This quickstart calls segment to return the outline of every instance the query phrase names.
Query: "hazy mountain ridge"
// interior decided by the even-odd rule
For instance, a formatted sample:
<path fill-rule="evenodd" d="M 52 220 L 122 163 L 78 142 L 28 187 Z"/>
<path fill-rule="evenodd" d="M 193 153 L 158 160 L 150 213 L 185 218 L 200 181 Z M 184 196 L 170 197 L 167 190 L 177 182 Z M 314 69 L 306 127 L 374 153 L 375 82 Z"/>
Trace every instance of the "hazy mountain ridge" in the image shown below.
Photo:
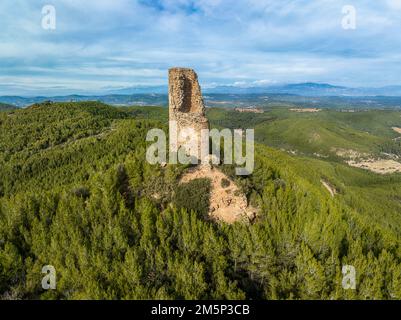
<path fill-rule="evenodd" d="M 318 83 L 308 82 L 306 83 L 287 84 L 281 85 L 239 87 L 237 86 L 217 86 L 217 87 L 204 90 L 205 92 L 214 93 L 259 93 L 282 94 L 293 94 L 303 96 L 401 96 L 401 86 L 388 86 L 377 88 L 354 88 L 334 85 L 323 83 Z"/>
<path fill-rule="evenodd" d="M 108 95 L 76 95 L 56 96 L 48 97 L 42 96 L 32 97 L 10 96 L 1 96 L 0 101 L 4 103 L 13 105 L 19 107 L 23 107 L 31 105 L 36 103 L 40 103 L 45 101 L 62 102 L 70 102 L 93 101 L 100 101 L 108 104 L 115 105 L 144 105 L 148 104 L 153 105 L 162 105 L 166 103 L 167 99 L 167 95 L 155 94 L 135 94 L 131 95 L 117 94 L 112 94 Z"/>
<path fill-rule="evenodd" d="M 401 97 L 395 96 L 311 96 L 303 96 L 294 94 L 282 93 L 268 93 L 205 93 L 204 98 L 207 107 L 223 107 L 227 108 L 256 106 L 263 108 L 269 108 L 273 106 L 295 107 L 311 107 L 341 109 L 401 109 Z M 116 94 L 111 95 L 74 95 L 50 97 L 39 96 L 37 97 L 28 97 L 10 96 L 0 97 L 0 102 L 17 107 L 25 107 L 33 104 L 47 101 L 60 102 L 70 102 L 99 101 L 110 105 L 119 106 L 165 106 L 169 103 L 167 94 L 134 94 L 130 95 Z"/>
<path fill-rule="evenodd" d="M 254 103 L 260 105 L 266 101 L 275 101 L 297 103 L 309 103 L 310 106 L 316 103 L 326 103 L 328 99 L 348 105 L 349 98 L 353 104 L 359 103 L 367 107 L 394 107 L 399 108 L 401 105 L 401 86 L 389 86 L 378 88 L 352 88 L 322 83 L 307 82 L 303 83 L 262 86 L 219 86 L 204 89 L 206 103 L 212 102 L 216 100 L 231 101 L 234 103 L 242 100 Z M 56 102 L 100 101 L 112 105 L 167 105 L 168 101 L 167 94 L 168 90 L 167 86 L 154 86 L 150 87 L 140 86 L 142 87 L 125 88 L 114 90 L 107 90 L 103 94 L 90 94 L 86 95 L 82 94 L 51 96 L 52 97 L 42 95 L 33 97 L 11 96 L 0 96 L 0 103 L 21 107 L 50 100 Z M 239 95 L 234 98 L 233 95 Z"/>
<path fill-rule="evenodd" d="M 395 85 L 375 88 L 367 87 L 357 87 L 357 88 L 341 86 L 324 83 L 304 82 L 306 83 L 277 84 L 262 86 L 242 85 L 223 85 L 212 87 L 204 87 L 203 92 L 205 93 L 234 94 L 294 94 L 302 96 L 385 96 L 401 96 L 401 85 Z M 168 90 L 167 86 L 156 86 L 148 87 L 144 86 L 140 87 L 124 88 L 116 90 L 110 90 L 109 94 L 143 94 L 148 93 L 163 94 L 167 92 Z"/>

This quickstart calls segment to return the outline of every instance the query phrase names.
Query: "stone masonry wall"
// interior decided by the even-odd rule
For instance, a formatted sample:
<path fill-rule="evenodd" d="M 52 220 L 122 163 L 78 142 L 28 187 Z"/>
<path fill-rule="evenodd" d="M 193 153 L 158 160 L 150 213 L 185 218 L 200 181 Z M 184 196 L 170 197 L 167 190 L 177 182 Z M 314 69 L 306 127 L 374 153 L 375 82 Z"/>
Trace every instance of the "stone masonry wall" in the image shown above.
<path fill-rule="evenodd" d="M 209 124 L 205 114 L 205 108 L 197 75 L 194 70 L 186 68 L 173 68 L 169 70 L 169 120 L 177 122 L 177 133 L 186 128 L 192 128 L 195 132 L 195 136 L 191 139 L 196 139 L 198 146 L 198 151 L 195 153 L 188 152 L 187 154 L 200 159 L 200 135 L 201 129 L 209 129 Z M 179 148 L 183 146 L 184 142 L 182 139 L 178 138 L 177 145 L 173 147 L 172 152 L 177 152 Z"/>

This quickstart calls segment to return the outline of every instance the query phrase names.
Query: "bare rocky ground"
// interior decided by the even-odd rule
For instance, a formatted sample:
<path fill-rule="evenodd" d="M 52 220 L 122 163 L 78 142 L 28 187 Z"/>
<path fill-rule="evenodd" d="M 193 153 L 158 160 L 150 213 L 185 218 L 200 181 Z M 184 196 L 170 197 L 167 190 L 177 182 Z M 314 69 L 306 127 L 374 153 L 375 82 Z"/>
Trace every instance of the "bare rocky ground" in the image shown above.
<path fill-rule="evenodd" d="M 392 159 L 377 159 L 366 153 L 361 153 L 357 151 L 349 149 L 350 150 L 342 149 L 333 149 L 336 153 L 339 156 L 346 159 L 346 163 L 350 166 L 365 169 L 380 174 L 389 174 L 401 172 L 401 163 L 396 161 Z"/>
<path fill-rule="evenodd" d="M 225 222 L 231 224 L 238 221 L 252 222 L 256 217 L 257 209 L 248 205 L 247 200 L 245 196 L 234 182 L 233 180 L 216 168 L 208 165 L 202 165 L 189 169 L 182 177 L 179 183 L 186 183 L 195 179 L 206 178 L 211 181 L 211 189 L 210 200 L 209 215 L 212 220 Z"/>
<path fill-rule="evenodd" d="M 397 127 L 392 127 L 392 129 L 396 132 L 401 134 L 401 128 Z"/>
<path fill-rule="evenodd" d="M 347 164 L 351 166 L 369 170 L 376 173 L 382 174 L 401 173 L 401 163 L 398 162 L 393 160 L 385 159 L 368 159 L 366 160 L 362 160 L 358 161 L 352 160 L 347 161 Z"/>
<path fill-rule="evenodd" d="M 252 107 L 244 108 L 240 108 L 238 107 L 234 109 L 236 111 L 242 113 L 264 113 L 263 109 Z"/>
<path fill-rule="evenodd" d="M 298 112 L 302 112 L 300 113 L 307 112 L 317 112 L 321 111 L 321 109 L 315 108 L 292 108 L 288 110 L 291 110 L 289 111 Z"/>
<path fill-rule="evenodd" d="M 333 149 L 337 155 L 348 160 L 344 161 L 350 166 L 365 169 L 380 174 L 389 174 L 401 172 L 401 163 L 391 159 L 375 159 L 370 155 L 366 153 L 361 153 L 357 151 L 350 149 Z"/>
<path fill-rule="evenodd" d="M 332 148 L 331 151 L 336 153 L 336 155 L 340 157 L 345 158 L 352 160 L 369 157 L 369 154 L 367 153 L 361 153 L 361 152 L 350 149 L 334 148 Z"/>

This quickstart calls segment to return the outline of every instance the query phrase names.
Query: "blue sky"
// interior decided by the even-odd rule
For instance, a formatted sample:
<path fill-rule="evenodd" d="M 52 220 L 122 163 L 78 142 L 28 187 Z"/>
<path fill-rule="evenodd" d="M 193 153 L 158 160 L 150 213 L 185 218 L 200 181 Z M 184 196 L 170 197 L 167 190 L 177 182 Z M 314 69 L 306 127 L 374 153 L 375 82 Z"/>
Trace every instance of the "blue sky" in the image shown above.
<path fill-rule="evenodd" d="M 281 83 L 289 83 L 313 81 L 350 86 L 372 86 L 401 85 L 401 0 L 379 0 L 375 1 L 355 0 L 229 0 L 154 0 L 0 0 L 0 95 L 48 95 L 72 93 L 105 93 L 109 90 L 128 87 L 162 85 L 167 84 L 167 68 L 174 66 L 183 66 L 195 68 L 204 87 L 220 85 L 253 86 Z M 43 5 L 52 5 L 56 8 L 57 30 L 44 30 L 41 25 Z M 341 23 L 343 18 L 342 9 L 343 5 L 353 5 L 357 10 L 356 30 L 344 30 Z"/>

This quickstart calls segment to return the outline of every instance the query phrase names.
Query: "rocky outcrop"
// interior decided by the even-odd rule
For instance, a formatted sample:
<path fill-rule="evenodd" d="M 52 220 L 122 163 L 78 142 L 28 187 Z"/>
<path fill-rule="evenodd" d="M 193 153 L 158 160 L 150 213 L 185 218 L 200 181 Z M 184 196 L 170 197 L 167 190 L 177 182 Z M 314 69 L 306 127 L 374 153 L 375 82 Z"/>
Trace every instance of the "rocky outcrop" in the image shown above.
<path fill-rule="evenodd" d="M 205 178 L 210 180 L 211 186 L 209 214 L 210 219 L 217 221 L 222 221 L 229 224 L 239 221 L 246 222 L 253 222 L 257 215 L 257 209 L 248 204 L 246 197 L 232 179 L 216 168 L 205 166 L 197 166 L 189 169 L 181 178 L 180 183 L 187 183 L 191 180 Z"/>

